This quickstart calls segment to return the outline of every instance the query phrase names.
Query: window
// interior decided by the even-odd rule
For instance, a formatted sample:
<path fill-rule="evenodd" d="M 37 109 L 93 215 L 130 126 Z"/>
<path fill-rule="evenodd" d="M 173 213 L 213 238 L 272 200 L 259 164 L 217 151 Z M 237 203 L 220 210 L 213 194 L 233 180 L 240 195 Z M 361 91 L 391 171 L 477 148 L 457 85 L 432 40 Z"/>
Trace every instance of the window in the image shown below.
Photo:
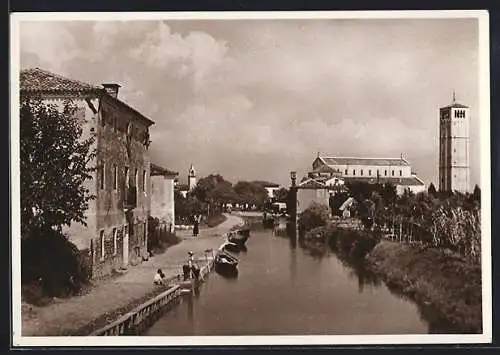
<path fill-rule="evenodd" d="M 146 192 L 146 170 L 143 170 L 142 185 L 142 191 Z"/>
<path fill-rule="evenodd" d="M 348 170 L 346 168 L 345 170 L 345 175 L 349 174 L 348 173 Z"/>
<path fill-rule="evenodd" d="M 363 169 L 361 169 L 360 174 L 362 177 L 363 175 Z"/>
<path fill-rule="evenodd" d="M 399 176 L 402 176 L 402 170 L 399 170 Z"/>
<path fill-rule="evenodd" d="M 391 171 L 392 176 L 394 176 L 394 170 Z"/>
<path fill-rule="evenodd" d="M 101 230 L 100 233 L 100 237 L 101 255 L 101 260 L 104 260 L 105 256 L 105 241 L 104 230 Z"/>
<path fill-rule="evenodd" d="M 353 175 L 356 175 L 356 172 L 353 168 Z"/>
<path fill-rule="evenodd" d="M 99 167 L 99 183 L 100 189 L 104 189 L 105 187 L 105 163 L 102 163 Z"/>
<path fill-rule="evenodd" d="M 387 176 L 387 170 L 384 171 L 384 176 Z"/>
<path fill-rule="evenodd" d="M 368 175 L 371 176 L 371 170 L 368 170 Z"/>
<path fill-rule="evenodd" d="M 116 255 L 117 253 L 117 228 L 113 228 L 113 255 Z"/>
<path fill-rule="evenodd" d="M 117 190 L 118 186 L 118 168 L 116 164 L 115 164 L 113 168 L 113 181 L 114 181 L 113 185 L 113 189 L 116 190 Z"/>
<path fill-rule="evenodd" d="M 124 175 L 125 179 L 125 186 L 127 189 L 130 185 L 129 184 L 129 167 L 125 167 L 125 171 Z"/>

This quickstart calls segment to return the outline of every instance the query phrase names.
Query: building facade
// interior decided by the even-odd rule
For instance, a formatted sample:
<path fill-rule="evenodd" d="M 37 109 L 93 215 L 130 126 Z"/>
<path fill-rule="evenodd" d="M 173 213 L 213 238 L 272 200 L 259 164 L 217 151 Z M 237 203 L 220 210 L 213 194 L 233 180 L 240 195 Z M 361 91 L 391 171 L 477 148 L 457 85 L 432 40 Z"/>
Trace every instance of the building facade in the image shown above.
<path fill-rule="evenodd" d="M 160 227 L 171 232 L 175 231 L 175 211 L 174 188 L 174 182 L 178 173 L 161 167 L 155 164 L 151 164 L 151 216 L 160 220 Z"/>
<path fill-rule="evenodd" d="M 267 183 L 263 184 L 264 189 L 265 188 L 267 192 L 268 198 L 272 198 L 271 199 L 275 197 L 275 193 L 279 190 L 281 186 L 279 184 L 271 183 Z"/>
<path fill-rule="evenodd" d="M 41 69 L 40 68 L 22 70 L 20 74 L 21 97 L 41 98 L 45 103 L 61 106 L 65 100 L 70 99 L 78 107 L 77 114 L 82 126 L 84 138 L 92 135 L 95 139 L 92 149 L 96 152 L 94 160 L 90 164 L 96 168 L 92 179 L 85 181 L 86 188 L 97 198 L 90 201 L 86 216 L 87 227 L 75 222 L 65 230 L 70 240 L 81 250 L 87 250 L 91 258 L 93 277 L 98 277 L 109 274 L 114 269 L 122 268 L 140 262 L 147 251 L 147 220 L 150 208 L 150 164 L 148 151 L 149 143 L 149 129 L 153 122 L 118 98 L 119 84 L 104 84 L 100 87 L 70 79 Z"/>
<path fill-rule="evenodd" d="M 470 144 L 469 124 L 470 118 L 470 108 L 464 105 L 455 102 L 455 98 L 453 98 L 453 104 L 440 108 L 439 113 L 439 191 L 458 191 L 464 193 L 470 191 L 470 164 L 469 160 Z"/>
<path fill-rule="evenodd" d="M 316 176 L 325 179 L 330 179 L 330 184 L 343 184 L 352 181 L 363 181 L 369 183 L 391 183 L 395 185 L 398 194 L 402 194 L 406 190 L 416 193 L 424 191 L 426 188 L 424 183 L 412 170 L 411 165 L 402 154 L 400 158 L 370 158 L 348 157 L 324 157 L 319 155 L 312 163 L 313 170 L 309 173 L 310 177 Z"/>

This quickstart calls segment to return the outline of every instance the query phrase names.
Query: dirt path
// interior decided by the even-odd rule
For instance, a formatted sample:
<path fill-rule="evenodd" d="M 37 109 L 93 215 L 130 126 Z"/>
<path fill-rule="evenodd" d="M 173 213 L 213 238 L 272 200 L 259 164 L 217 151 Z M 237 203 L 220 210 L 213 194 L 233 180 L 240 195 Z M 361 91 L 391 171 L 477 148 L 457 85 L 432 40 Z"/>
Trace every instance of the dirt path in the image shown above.
<path fill-rule="evenodd" d="M 205 250 L 211 248 L 215 250 L 221 245 L 224 239 L 223 234 L 236 225 L 244 223 L 240 217 L 226 214 L 227 220 L 218 226 L 200 230 L 200 235 L 195 238 L 181 234 L 182 242 L 167 249 L 163 254 L 157 255 L 139 265 L 130 268 L 126 274 L 108 282 L 97 286 L 88 294 L 68 299 L 61 299 L 54 303 L 44 307 L 32 307 L 28 314 L 22 313 L 22 336 L 40 336 L 69 335 L 80 328 L 88 324 L 105 313 L 111 312 L 145 296 L 155 288 L 152 282 L 154 274 L 158 268 L 162 269 L 167 277 L 180 273 L 182 264 L 186 261 L 188 251 L 193 251 L 198 258 L 203 261 Z"/>

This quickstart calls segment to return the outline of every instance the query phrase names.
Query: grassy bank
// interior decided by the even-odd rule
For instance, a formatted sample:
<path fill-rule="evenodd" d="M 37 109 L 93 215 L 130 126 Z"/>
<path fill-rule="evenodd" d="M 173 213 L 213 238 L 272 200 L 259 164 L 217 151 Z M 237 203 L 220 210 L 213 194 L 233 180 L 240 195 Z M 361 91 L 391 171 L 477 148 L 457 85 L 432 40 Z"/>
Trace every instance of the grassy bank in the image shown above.
<path fill-rule="evenodd" d="M 372 268 L 385 282 L 389 287 L 399 291 L 422 305 L 430 306 L 439 312 L 441 317 L 453 326 L 457 331 L 465 333 L 481 333 L 482 315 L 481 270 L 480 265 L 472 264 L 457 254 L 433 248 L 426 248 L 386 241 L 382 241 L 367 255 L 366 260 Z"/>
<path fill-rule="evenodd" d="M 332 224 L 314 228 L 305 233 L 302 245 L 312 251 L 325 250 L 327 245 L 343 261 L 354 267 L 360 263 L 364 264 L 369 271 L 388 286 L 391 291 L 415 301 L 421 312 L 427 314 L 431 332 L 474 333 L 481 333 L 482 316 L 481 267 L 461 255 L 447 250 L 387 241 L 370 232 L 341 229 Z"/>

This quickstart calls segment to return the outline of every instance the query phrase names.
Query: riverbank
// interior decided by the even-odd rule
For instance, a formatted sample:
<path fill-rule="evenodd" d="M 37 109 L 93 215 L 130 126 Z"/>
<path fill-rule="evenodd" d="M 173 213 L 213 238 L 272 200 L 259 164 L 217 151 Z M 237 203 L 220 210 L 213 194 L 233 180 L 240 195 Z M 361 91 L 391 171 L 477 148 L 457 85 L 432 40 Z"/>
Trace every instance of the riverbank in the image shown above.
<path fill-rule="evenodd" d="M 459 255 L 438 249 L 413 246 L 384 240 L 377 244 L 374 248 L 366 257 L 368 263 L 376 274 L 380 275 L 384 281 L 389 287 L 401 292 L 423 306 L 431 307 L 438 311 L 441 317 L 460 333 L 482 333 L 482 306 L 481 267 L 468 262 Z"/>
<path fill-rule="evenodd" d="M 159 294 L 166 289 L 154 285 L 152 279 L 157 269 L 161 268 L 169 279 L 181 273 L 182 264 L 186 261 L 188 251 L 193 251 L 202 261 L 207 249 L 217 249 L 224 240 L 224 233 L 234 226 L 242 223 L 241 217 L 233 216 L 227 216 L 227 220 L 216 227 L 202 230 L 198 238 L 186 238 L 180 243 L 169 248 L 162 254 L 156 255 L 144 262 L 131 268 L 123 275 L 97 286 L 85 295 L 64 299 L 59 299 L 52 304 L 42 307 L 22 305 L 22 336 L 42 336 L 75 335 L 114 320 L 119 315 L 127 312 L 146 300 Z"/>
<path fill-rule="evenodd" d="M 394 292 L 415 301 L 421 309 L 432 310 L 436 315 L 436 323 L 447 324 L 443 328 L 450 332 L 459 333 L 480 333 L 482 329 L 482 303 L 481 270 L 480 265 L 471 263 L 460 255 L 447 250 L 440 249 L 389 241 L 366 231 L 343 229 L 332 223 L 327 226 L 315 228 L 305 234 L 303 244 L 305 248 L 313 250 L 325 249 L 328 244 L 330 249 L 355 262 L 364 262 L 371 272 L 383 281 Z"/>

